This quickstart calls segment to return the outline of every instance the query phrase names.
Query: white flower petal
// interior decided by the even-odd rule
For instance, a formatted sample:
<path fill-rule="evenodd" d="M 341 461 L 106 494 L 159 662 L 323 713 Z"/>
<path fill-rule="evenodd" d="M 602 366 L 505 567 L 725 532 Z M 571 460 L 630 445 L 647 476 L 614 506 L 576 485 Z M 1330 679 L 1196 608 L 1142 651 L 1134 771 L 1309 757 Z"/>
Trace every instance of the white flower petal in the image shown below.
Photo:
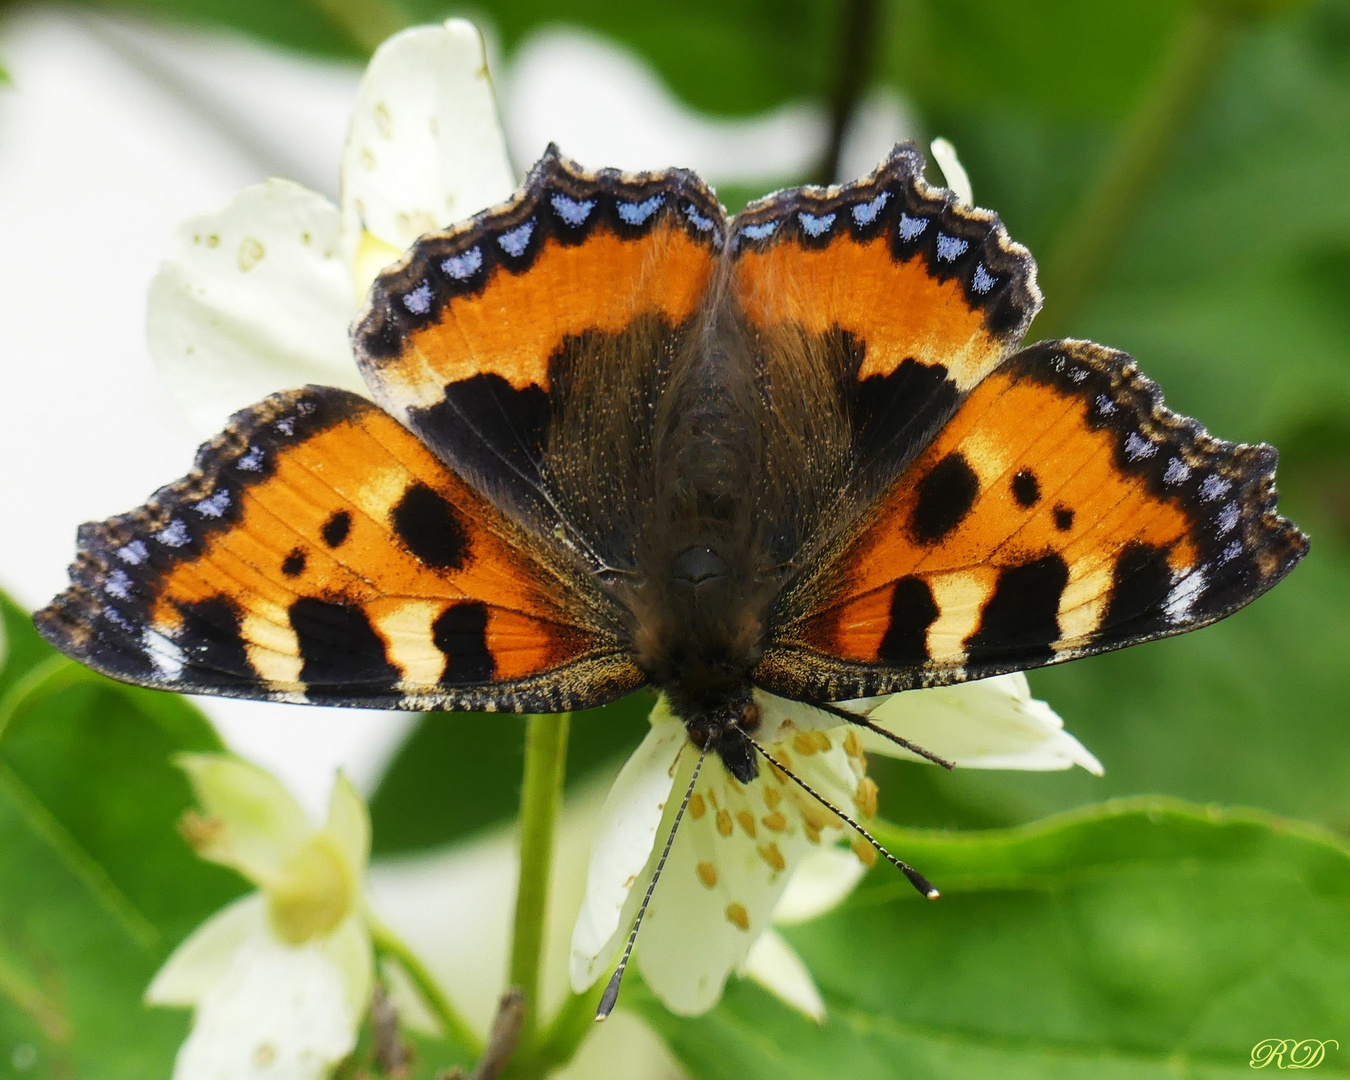
<path fill-rule="evenodd" d="M 290 948 L 268 933 L 247 937 L 235 950 L 226 969 L 200 999 L 191 1033 L 178 1053 L 173 1080 L 320 1080 L 354 1048 L 361 1011 L 352 1009 L 352 974 L 316 944 Z"/>
<path fill-rule="evenodd" d="M 223 211 L 190 219 L 178 228 L 178 256 L 164 263 L 150 287 L 147 321 L 149 347 L 171 391 L 203 435 L 215 434 L 231 414 L 277 391 L 316 382 L 365 392 L 348 344 L 347 329 L 355 310 L 351 280 L 340 249 L 340 214 L 326 199 L 290 181 L 272 180 L 241 190 Z"/>
<path fill-rule="evenodd" d="M 960 162 L 953 144 L 946 139 L 939 137 L 931 141 L 930 148 L 934 159 L 942 173 L 949 188 L 960 202 L 970 205 L 974 204 L 972 187 L 967 172 Z"/>
<path fill-rule="evenodd" d="M 959 685 L 898 693 L 878 703 L 870 713 L 870 720 L 964 768 L 1039 770 L 1063 770 L 1078 765 L 1099 776 L 1103 772 L 1100 762 L 1063 728 L 1063 720 L 1043 701 L 1032 699 L 1026 677 L 1020 672 Z M 908 752 L 870 731 L 859 731 L 868 752 L 919 760 Z M 858 704 L 848 702 L 846 707 L 859 711 Z"/>
<path fill-rule="evenodd" d="M 781 925 L 791 925 L 812 919 L 832 909 L 849 895 L 868 870 L 851 851 L 833 847 L 818 847 L 808 851 L 790 878 L 787 888 L 774 910 L 773 923 Z"/>
<path fill-rule="evenodd" d="M 753 942 L 765 928 L 795 868 L 813 845 L 804 826 L 803 806 L 822 823 L 830 816 L 791 782 L 764 768 L 754 783 L 742 786 L 730 779 L 719 759 L 709 756 L 692 806 L 677 836 L 639 936 L 636 961 L 648 986 L 673 1013 L 697 1016 L 714 1005 L 729 974 L 741 967 Z M 842 747 L 844 733 L 836 728 L 827 751 L 814 747 L 810 754 L 794 753 L 789 744 L 770 748 L 776 757 L 847 814 L 856 812 L 852 796 L 857 778 Z M 689 754 L 676 777 L 677 788 L 688 775 L 694 758 Z M 634 896 L 651 874 L 650 865 L 639 880 Z M 831 830 L 823 842 L 841 835 Z"/>
<path fill-rule="evenodd" d="M 328 818 L 325 827 L 346 859 L 353 877 L 359 882 L 363 877 L 369 856 L 371 829 L 368 810 L 364 801 L 344 773 L 338 772 L 330 798 Z"/>
<path fill-rule="evenodd" d="M 213 915 L 177 947 L 157 973 L 145 993 L 145 1000 L 149 1005 L 194 1007 L 227 970 L 235 952 L 247 938 L 268 933 L 265 898 L 259 893 L 252 893 L 233 902 Z"/>
<path fill-rule="evenodd" d="M 762 933 L 751 948 L 741 969 L 741 974 L 749 977 L 785 1003 L 818 1023 L 824 1023 L 827 1017 L 826 1007 L 820 992 L 804 962 L 787 941 L 771 928 Z"/>
<path fill-rule="evenodd" d="M 607 967 L 620 936 L 627 932 L 630 915 L 624 915 L 635 883 L 649 861 L 672 790 L 672 767 L 688 738 L 683 724 L 671 716 L 663 698 L 652 711 L 650 732 L 625 765 L 607 796 L 596 830 L 589 861 L 586 896 L 574 926 L 569 972 L 573 988 L 579 992 L 590 986 Z M 687 753 L 681 767 L 686 783 L 695 757 Z"/>
<path fill-rule="evenodd" d="M 390 38 L 375 51 L 363 79 L 342 159 L 343 240 L 353 266 L 367 232 L 397 253 L 407 248 L 422 234 L 466 218 L 509 197 L 516 186 L 499 120 L 481 36 L 472 23 L 454 18 L 441 26 L 414 27 Z M 363 293 L 373 269 L 358 266 L 358 290 Z"/>
<path fill-rule="evenodd" d="M 754 737 L 764 745 L 790 740 L 795 731 L 826 730 L 839 726 L 841 721 L 831 714 L 804 703 L 778 697 L 759 689 L 754 689 L 754 699 L 760 710 L 760 725 L 754 732 Z"/>
<path fill-rule="evenodd" d="M 331 937 L 316 940 L 315 945 L 325 957 L 342 975 L 348 1009 L 358 1017 L 363 1015 L 373 989 L 374 979 L 374 952 L 369 932 L 360 914 L 352 914 Z"/>
<path fill-rule="evenodd" d="M 264 886 L 278 879 L 295 853 L 314 835 L 314 827 L 284 786 L 270 773 L 246 761 L 221 754 L 180 754 L 174 759 L 187 772 L 206 817 L 192 830 L 193 847 L 201 857 L 235 868 L 256 884 Z"/>

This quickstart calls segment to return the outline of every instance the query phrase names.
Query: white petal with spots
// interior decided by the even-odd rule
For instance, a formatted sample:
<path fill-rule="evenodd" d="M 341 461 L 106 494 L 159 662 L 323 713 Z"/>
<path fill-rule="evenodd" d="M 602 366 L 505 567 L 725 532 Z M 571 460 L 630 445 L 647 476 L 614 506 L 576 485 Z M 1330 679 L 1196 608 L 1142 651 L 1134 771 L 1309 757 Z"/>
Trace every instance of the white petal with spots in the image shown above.
<path fill-rule="evenodd" d="M 834 908 L 848 896 L 866 873 L 866 868 L 851 851 L 835 847 L 819 846 L 808 851 L 794 873 L 773 914 L 773 922 L 778 925 L 792 925 L 810 920 Z"/>
<path fill-rule="evenodd" d="M 233 950 L 223 970 L 199 998 L 192 1031 L 178 1053 L 173 1080 L 248 1080 L 255 1077 L 271 1080 L 318 1080 L 354 1048 L 360 1013 L 370 989 L 373 966 L 365 934 L 340 934 L 325 945 L 288 946 L 269 934 L 259 907 L 260 926 Z"/>
<path fill-rule="evenodd" d="M 376 271 L 425 233 L 466 218 L 509 197 L 515 188 L 480 34 L 470 22 L 454 18 L 441 26 L 415 27 L 393 36 L 377 49 L 362 80 L 342 160 L 342 205 L 344 245 L 361 295 Z"/>
<path fill-rule="evenodd" d="M 655 893 L 637 946 L 637 961 L 645 982 L 671 1011 L 684 1015 L 698 1015 L 714 1005 L 728 976 L 743 964 L 751 946 L 768 924 L 795 868 L 810 849 L 843 835 L 840 823 L 791 781 L 762 766 L 757 780 L 744 786 L 730 777 L 717 758 L 709 758 L 695 794 L 701 801 L 694 804 L 675 841 L 666 869 Z M 769 745 L 769 751 L 833 804 L 852 816 L 858 775 L 842 746 L 848 732 L 839 727 L 830 732 L 803 733 L 789 742 Z M 688 766 L 677 774 L 676 785 L 689 775 Z"/>
<path fill-rule="evenodd" d="M 1062 770 L 1078 765 L 1099 776 L 1103 770 L 1101 764 L 1078 740 L 1064 730 L 1062 719 L 1045 702 L 1032 698 L 1025 675 L 1020 672 L 954 686 L 898 693 L 879 701 L 844 704 L 851 709 L 873 705 L 870 720 L 962 767 L 987 769 Z M 911 754 L 873 732 L 860 732 L 867 751 L 914 760 Z"/>
<path fill-rule="evenodd" d="M 321 196 L 287 180 L 274 180 L 242 189 L 224 210 L 190 219 L 178 227 L 176 256 L 164 263 L 150 286 L 146 330 L 151 352 L 172 393 L 203 436 L 217 433 L 229 415 L 279 390 L 317 383 L 365 391 L 350 352 L 346 331 L 355 311 L 350 275 L 342 259 L 339 210 Z"/>

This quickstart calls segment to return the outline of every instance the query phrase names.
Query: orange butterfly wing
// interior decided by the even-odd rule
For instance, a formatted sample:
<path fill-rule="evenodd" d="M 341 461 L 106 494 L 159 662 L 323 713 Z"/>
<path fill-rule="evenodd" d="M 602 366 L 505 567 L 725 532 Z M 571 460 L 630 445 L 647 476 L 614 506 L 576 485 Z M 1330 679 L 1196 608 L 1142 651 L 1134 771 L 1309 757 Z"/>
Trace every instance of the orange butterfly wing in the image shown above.
<path fill-rule="evenodd" d="M 115 678 L 164 689 L 367 707 L 553 711 L 610 701 L 644 682 L 619 645 L 604 602 L 579 577 L 441 463 L 421 442 L 375 405 L 346 391 L 313 387 L 274 396 L 235 417 L 228 431 L 200 451 L 196 470 L 129 514 L 82 528 L 71 587 L 35 617 L 38 627 L 56 647 Z"/>
<path fill-rule="evenodd" d="M 1165 410 L 1158 392 L 1125 355 L 1088 342 L 1041 343 L 1011 357 L 976 387 L 945 426 L 829 557 L 796 582 L 780 601 L 786 616 L 755 674 L 757 682 L 795 697 L 840 700 L 1035 667 L 1190 630 L 1222 618 L 1273 586 L 1307 553 L 1307 538 L 1275 512 L 1274 450 L 1267 446 L 1241 446 L 1213 439 L 1196 423 Z"/>

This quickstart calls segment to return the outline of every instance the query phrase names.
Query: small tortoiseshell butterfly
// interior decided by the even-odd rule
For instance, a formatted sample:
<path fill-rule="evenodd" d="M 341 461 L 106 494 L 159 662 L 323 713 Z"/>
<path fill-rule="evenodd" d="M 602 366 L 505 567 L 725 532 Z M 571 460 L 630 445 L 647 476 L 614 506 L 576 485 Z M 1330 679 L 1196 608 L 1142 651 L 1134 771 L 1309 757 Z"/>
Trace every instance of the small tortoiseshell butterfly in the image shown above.
<path fill-rule="evenodd" d="M 1275 513 L 1274 449 L 1221 442 L 1168 409 L 1127 355 L 1081 340 L 1018 346 L 1040 303 L 1031 254 L 1009 239 L 999 219 L 923 182 L 921 153 L 905 144 L 859 183 L 778 191 L 731 218 L 694 173 L 588 174 L 550 148 L 513 201 L 423 240 L 376 281 L 352 341 L 374 400 L 318 385 L 278 394 L 243 412 L 200 452 L 194 471 L 131 513 L 82 528 L 71 587 L 35 618 L 44 636 L 64 652 L 115 678 L 169 690 L 373 708 L 548 712 L 595 707 L 650 684 L 739 780 L 757 775 L 755 689 L 818 706 L 1051 664 L 1193 629 L 1228 615 L 1278 582 L 1307 551 L 1307 538 Z"/>

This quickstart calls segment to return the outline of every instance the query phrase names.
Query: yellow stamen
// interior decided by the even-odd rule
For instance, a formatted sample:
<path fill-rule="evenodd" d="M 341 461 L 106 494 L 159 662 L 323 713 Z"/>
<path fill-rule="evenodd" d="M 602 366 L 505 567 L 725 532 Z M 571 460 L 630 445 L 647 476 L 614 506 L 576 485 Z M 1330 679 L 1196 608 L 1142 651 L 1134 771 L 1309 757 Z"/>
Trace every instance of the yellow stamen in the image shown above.
<path fill-rule="evenodd" d="M 757 850 L 761 858 L 775 871 L 781 871 L 785 869 L 785 859 L 776 843 L 772 842 L 766 846 L 760 846 Z"/>
<path fill-rule="evenodd" d="M 691 816 L 694 820 L 698 820 L 702 818 L 706 811 L 706 805 L 703 796 L 699 793 L 694 793 L 691 798 L 688 809 Z"/>
<path fill-rule="evenodd" d="M 712 863 L 706 862 L 699 862 L 696 868 L 697 876 L 704 886 L 711 889 L 716 886 L 718 878 L 717 872 L 715 867 Z"/>
<path fill-rule="evenodd" d="M 719 809 L 716 814 L 716 827 L 719 834 L 724 837 L 729 837 L 732 835 L 733 827 L 730 814 L 724 809 Z"/>

